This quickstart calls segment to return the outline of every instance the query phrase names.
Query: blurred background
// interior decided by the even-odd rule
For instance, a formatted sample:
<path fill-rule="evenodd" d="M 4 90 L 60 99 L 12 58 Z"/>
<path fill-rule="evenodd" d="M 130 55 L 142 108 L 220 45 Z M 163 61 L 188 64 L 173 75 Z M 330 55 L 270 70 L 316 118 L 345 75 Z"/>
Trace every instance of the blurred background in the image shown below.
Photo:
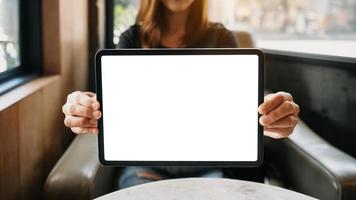
<path fill-rule="evenodd" d="M 318 53 L 355 56 L 355 51 L 351 51 L 350 45 L 356 45 L 354 41 L 356 38 L 356 1 L 352 0 L 322 0 L 318 1 L 306 0 L 224 0 L 224 3 L 218 0 L 209 0 L 209 16 L 211 21 L 222 23 L 231 30 L 245 30 L 254 34 L 257 39 L 258 47 L 282 50 L 297 51 L 308 51 Z M 20 65 L 20 5 L 19 0 L 7 1 L 9 0 L 0 0 L 0 56 L 0 72 L 4 72 L 8 69 L 14 68 Z M 118 44 L 121 33 L 134 24 L 138 8 L 139 0 L 113 0 L 113 29 L 112 42 L 115 46 Z M 335 50 L 315 48 L 320 45 L 332 45 L 336 47 L 340 46 L 341 52 Z"/>
<path fill-rule="evenodd" d="M 68 94 L 76 90 L 95 91 L 94 56 L 99 49 L 116 47 L 121 33 L 135 23 L 139 0 L 0 0 L 0 199 L 91 199 L 114 190 L 119 170 L 102 166 L 97 159 L 96 136 L 76 136 L 63 126 L 64 117 L 61 110 Z M 301 122 L 292 136 L 284 140 L 270 142 L 266 139 L 266 163 L 267 169 L 266 183 L 294 190 L 324 200 L 351 200 L 356 198 L 356 91 L 356 0 L 209 0 L 209 16 L 211 21 L 223 23 L 227 28 L 233 31 L 242 47 L 259 47 L 265 52 L 265 89 L 271 92 L 284 91 L 292 93 L 296 101 L 301 107 Z"/>
<path fill-rule="evenodd" d="M 222 23 L 231 30 L 244 30 L 253 33 L 258 43 L 258 47 L 281 50 L 296 51 L 345 56 L 356 56 L 355 51 L 352 51 L 351 47 L 355 47 L 356 31 L 356 1 L 352 0 L 322 0 L 318 1 L 308 0 L 226 0 L 222 3 L 218 0 L 209 0 L 209 16 L 211 21 Z M 120 34 L 130 26 L 135 23 L 135 19 L 138 8 L 139 1 L 135 0 L 114 0 L 114 18 L 113 43 L 118 44 Z M 321 45 L 325 47 L 329 45 L 335 46 L 336 50 L 319 48 Z"/>

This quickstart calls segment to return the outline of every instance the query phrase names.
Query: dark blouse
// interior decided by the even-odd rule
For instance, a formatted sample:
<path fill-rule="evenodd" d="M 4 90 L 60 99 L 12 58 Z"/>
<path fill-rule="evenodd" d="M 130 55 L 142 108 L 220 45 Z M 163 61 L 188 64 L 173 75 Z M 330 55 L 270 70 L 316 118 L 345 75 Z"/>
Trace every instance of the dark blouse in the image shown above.
<path fill-rule="evenodd" d="M 210 23 L 208 29 L 203 35 L 194 45 L 188 46 L 185 48 L 237 48 L 238 44 L 236 39 L 233 33 L 227 29 L 220 23 Z M 119 39 L 119 43 L 117 47 L 120 48 L 142 48 L 140 37 L 140 25 L 132 25 L 129 29 L 122 33 Z"/>

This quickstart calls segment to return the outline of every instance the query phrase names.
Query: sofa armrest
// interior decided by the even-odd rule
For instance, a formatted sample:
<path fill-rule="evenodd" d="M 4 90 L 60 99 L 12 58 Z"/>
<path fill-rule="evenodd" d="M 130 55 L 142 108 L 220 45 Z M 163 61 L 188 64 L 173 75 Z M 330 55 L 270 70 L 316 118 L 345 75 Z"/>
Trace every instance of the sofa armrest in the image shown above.
<path fill-rule="evenodd" d="M 311 130 L 305 123 L 300 122 L 297 126 L 293 134 L 289 138 L 277 141 L 270 142 L 266 142 L 267 159 L 269 159 L 281 173 L 285 180 L 284 180 L 291 188 L 308 195 L 325 200 L 345 200 L 356 199 L 356 160 L 350 156 L 334 147 L 328 143 Z"/>
<path fill-rule="evenodd" d="M 98 160 L 97 143 L 97 136 L 93 135 L 78 135 L 74 140 L 66 151 L 62 156 L 50 173 L 45 184 L 44 191 L 44 199 L 48 199 L 52 200 L 57 199 L 74 199 L 78 200 L 87 199 L 91 199 L 109 192 L 112 190 L 112 186 L 114 175 L 114 168 L 102 166 Z"/>

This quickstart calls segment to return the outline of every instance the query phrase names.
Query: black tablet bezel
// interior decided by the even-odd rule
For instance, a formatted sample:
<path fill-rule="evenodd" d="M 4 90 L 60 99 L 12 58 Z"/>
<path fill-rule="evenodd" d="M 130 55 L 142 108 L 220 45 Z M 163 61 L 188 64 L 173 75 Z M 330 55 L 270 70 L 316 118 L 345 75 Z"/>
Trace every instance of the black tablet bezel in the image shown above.
<path fill-rule="evenodd" d="M 97 98 L 101 105 L 100 109 L 102 113 L 104 105 L 102 99 L 101 60 L 101 56 L 115 56 L 130 55 L 134 56 L 145 55 L 218 55 L 257 55 L 259 59 L 259 75 L 258 102 L 259 104 L 263 103 L 264 95 L 264 53 L 258 49 L 105 49 L 97 52 L 95 59 L 96 59 L 95 73 L 96 81 L 96 88 Z M 182 166 L 211 167 L 256 167 L 262 164 L 264 151 L 263 150 L 263 128 L 257 120 L 258 128 L 258 155 L 256 161 L 228 161 L 224 162 L 218 161 L 113 161 L 105 160 L 104 151 L 103 122 L 104 112 L 103 115 L 99 121 L 98 125 L 99 131 L 98 139 L 99 155 L 99 161 L 103 164 L 109 166 Z M 257 112 L 258 105 L 256 105 L 256 113 L 260 118 L 260 116 Z"/>

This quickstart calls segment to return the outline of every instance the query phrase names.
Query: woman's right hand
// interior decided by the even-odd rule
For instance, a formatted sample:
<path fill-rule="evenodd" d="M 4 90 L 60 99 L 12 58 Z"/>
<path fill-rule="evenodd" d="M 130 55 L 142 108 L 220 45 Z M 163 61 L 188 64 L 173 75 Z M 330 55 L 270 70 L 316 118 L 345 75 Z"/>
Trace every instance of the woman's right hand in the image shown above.
<path fill-rule="evenodd" d="M 100 104 L 96 98 L 96 93 L 76 91 L 68 95 L 66 104 L 62 108 L 63 112 L 65 116 L 64 124 L 71 129 L 74 133 L 79 134 L 84 134 L 89 133 L 98 134 L 98 120 L 102 115 L 100 111 L 99 112 Z"/>

